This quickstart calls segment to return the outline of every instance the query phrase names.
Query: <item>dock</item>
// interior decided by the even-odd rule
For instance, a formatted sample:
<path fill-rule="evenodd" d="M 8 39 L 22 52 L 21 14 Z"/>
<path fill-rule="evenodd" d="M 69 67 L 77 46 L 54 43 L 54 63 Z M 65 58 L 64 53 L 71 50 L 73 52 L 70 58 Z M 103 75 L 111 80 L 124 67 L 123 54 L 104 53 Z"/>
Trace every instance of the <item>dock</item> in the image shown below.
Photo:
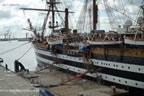
<path fill-rule="evenodd" d="M 19 76 L 11 71 L 10 70 L 6 70 L 4 67 L 0 66 L 0 96 L 39 96 L 39 89 L 32 86 L 32 84 L 28 81 Z"/>
<path fill-rule="evenodd" d="M 46 69 L 38 73 L 33 72 L 27 73 L 17 73 L 17 74 L 11 71 L 7 70 L 3 67 L 0 66 L 0 96 L 48 96 L 46 95 L 40 95 L 40 91 L 41 89 L 45 89 L 52 93 L 56 96 L 112 96 L 115 94 L 111 86 L 107 86 L 100 83 L 94 80 L 90 80 L 85 78 L 78 78 L 72 81 L 65 83 L 67 84 L 60 85 L 63 81 L 69 79 L 67 78 L 72 78 L 76 75 L 73 74 L 64 72 L 59 70 L 51 69 Z M 127 92 L 127 91 L 122 89 L 116 88 L 116 94 L 121 94 Z M 51 95 L 47 95 L 50 96 L 52 96 Z"/>
<path fill-rule="evenodd" d="M 36 73 L 36 74 L 32 72 L 30 73 L 32 76 L 36 75 L 40 76 L 34 81 L 33 82 L 34 84 L 38 82 L 39 82 L 41 88 L 42 87 L 47 88 L 50 92 L 54 93 L 57 96 L 113 96 L 113 95 L 126 93 L 127 91 L 122 89 L 116 88 L 116 94 L 114 93 L 112 88 L 111 86 L 107 86 L 102 84 L 101 83 L 94 80 L 90 80 L 86 78 L 78 78 L 63 85 L 60 85 L 63 81 L 68 79 L 69 78 L 73 78 L 74 76 L 74 74 L 69 73 L 65 73 L 65 72 L 53 69 L 53 70 L 46 69 L 38 73 Z"/>

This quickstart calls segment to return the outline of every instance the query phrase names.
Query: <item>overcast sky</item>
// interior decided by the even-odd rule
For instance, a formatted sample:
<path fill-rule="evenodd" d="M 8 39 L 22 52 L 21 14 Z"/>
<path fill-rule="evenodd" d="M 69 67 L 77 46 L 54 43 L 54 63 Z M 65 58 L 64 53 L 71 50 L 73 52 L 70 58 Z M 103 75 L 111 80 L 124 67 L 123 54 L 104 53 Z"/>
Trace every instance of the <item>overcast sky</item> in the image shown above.
<path fill-rule="evenodd" d="M 29 18 L 30 18 L 34 26 L 39 26 L 40 23 L 38 23 L 43 21 L 41 21 L 44 16 L 45 15 L 38 15 L 37 12 L 27 11 L 29 12 L 24 12 L 18 8 L 26 7 L 27 8 L 45 8 L 45 0 L 0 0 L 0 34 L 2 34 L 8 31 L 9 29 L 12 33 L 12 34 L 17 36 L 24 35 L 26 31 L 22 29 L 28 27 L 27 21 L 25 21 Z M 111 6 L 120 10 L 122 11 L 123 13 L 126 9 L 127 14 L 132 16 L 133 17 L 137 15 L 139 8 L 140 4 L 143 0 L 108 0 L 108 3 L 112 5 Z M 106 12 L 105 13 L 105 8 L 103 4 L 102 0 L 99 0 L 99 9 L 101 13 L 100 14 L 100 24 L 101 24 L 100 28 L 103 29 L 109 30 L 110 28 L 109 23 Z M 72 9 L 76 11 L 73 18 L 78 18 L 79 12 L 84 0 L 72 0 L 73 2 L 72 6 L 73 5 L 77 6 L 79 7 L 68 6 Z M 120 21 L 121 17 L 122 19 L 124 18 L 123 16 L 122 14 L 114 13 L 118 18 L 116 19 L 120 18 L 117 22 L 121 22 Z M 129 2 L 131 1 L 132 4 L 128 5 L 124 5 L 128 2 Z M 76 20 L 75 20 L 71 22 L 74 22 L 75 24 Z M 123 10 L 123 6 L 124 8 L 125 10 Z M 129 19 L 127 18 L 125 18 L 125 19 Z M 116 5 L 117 7 L 114 6 Z M 69 0 L 65 0 L 67 1 Z M 91 6 L 90 4 L 89 6 Z M 123 2 L 120 2 L 121 1 Z"/>

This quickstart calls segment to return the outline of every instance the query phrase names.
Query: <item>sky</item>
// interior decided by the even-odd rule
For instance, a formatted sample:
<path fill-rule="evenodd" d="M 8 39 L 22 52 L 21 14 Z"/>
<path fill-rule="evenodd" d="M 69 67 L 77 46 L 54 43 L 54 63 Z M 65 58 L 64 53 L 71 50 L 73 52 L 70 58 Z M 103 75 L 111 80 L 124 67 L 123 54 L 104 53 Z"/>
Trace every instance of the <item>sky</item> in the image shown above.
<path fill-rule="evenodd" d="M 32 22 L 33 25 L 37 27 L 37 26 L 41 26 L 43 18 L 44 18 L 45 14 L 42 13 L 38 15 L 38 13 L 33 11 L 23 11 L 19 9 L 24 7 L 27 8 L 45 8 L 45 0 L 0 0 L 0 35 L 2 35 L 9 32 L 11 33 L 13 37 L 24 37 L 25 35 L 25 33 L 27 33 L 31 34 L 31 32 L 22 29 L 24 28 L 28 28 L 28 26 L 27 19 L 30 18 Z M 109 30 L 111 29 L 109 24 L 109 20 L 106 13 L 104 4 L 105 3 L 101 1 L 108 1 L 108 2 L 112 7 L 121 11 L 122 12 L 120 13 L 115 12 L 114 10 L 112 11 L 114 15 L 118 18 L 113 19 L 118 23 L 124 23 L 124 21 L 119 21 L 121 20 L 125 20 L 130 19 L 125 17 L 121 14 L 121 13 L 125 12 L 126 13 L 135 19 L 138 13 L 140 4 L 141 4 L 142 0 L 98 0 L 99 8 L 100 14 L 99 12 L 100 18 L 100 29 Z M 75 11 L 74 15 L 71 16 L 71 18 L 75 18 L 71 21 L 75 26 L 75 23 L 77 20 L 79 16 L 83 2 L 85 0 L 73 0 L 66 5 L 68 5 L 70 9 Z M 92 5 L 90 4 L 87 6 L 91 7 Z M 128 4 L 128 2 L 132 3 L 128 5 L 125 4 Z M 79 6 L 77 7 L 73 7 L 73 5 L 75 6 Z M 67 0 L 64 1 L 67 2 Z"/>

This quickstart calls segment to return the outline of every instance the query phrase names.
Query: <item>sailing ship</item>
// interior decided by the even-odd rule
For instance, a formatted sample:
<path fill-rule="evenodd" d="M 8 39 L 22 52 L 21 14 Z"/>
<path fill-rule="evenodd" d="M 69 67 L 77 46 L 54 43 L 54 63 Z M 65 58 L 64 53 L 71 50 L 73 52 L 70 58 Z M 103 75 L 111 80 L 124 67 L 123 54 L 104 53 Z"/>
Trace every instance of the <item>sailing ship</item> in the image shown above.
<path fill-rule="evenodd" d="M 144 26 L 142 26 L 138 28 L 133 28 L 134 32 L 130 31 L 128 31 L 124 32 L 125 27 L 123 28 L 119 28 L 119 30 L 118 31 L 106 32 L 103 30 L 97 30 L 96 27 L 98 15 L 97 13 L 98 11 L 96 0 L 93 0 L 93 28 L 91 32 L 89 33 L 88 38 L 84 38 L 76 31 L 78 30 L 73 30 L 73 33 L 69 27 L 69 21 L 68 17 L 71 12 L 66 8 L 65 11 L 58 10 L 56 6 L 56 5 L 60 3 L 55 0 L 51 0 L 47 1 L 47 3 L 49 5 L 49 9 L 42 9 L 24 8 L 21 9 L 25 10 L 29 10 L 46 11 L 47 13 L 42 29 L 42 33 L 40 36 L 37 32 L 35 28 L 34 29 L 29 19 L 28 21 L 30 26 L 30 30 L 34 31 L 34 35 L 32 43 L 35 50 L 37 61 L 39 66 L 43 66 L 52 65 L 56 67 L 85 75 L 91 77 L 96 78 L 100 78 L 105 81 L 112 82 L 116 84 L 118 84 L 136 88 L 143 89 L 144 89 L 144 77 L 143 79 L 144 71 L 144 63 L 143 65 L 144 59 L 144 31 L 140 29 Z M 65 13 L 65 24 L 64 28 L 58 28 L 58 22 L 55 23 L 55 14 L 56 12 L 63 13 Z M 48 36 L 44 37 L 44 33 L 46 29 L 46 26 L 50 12 L 52 13 L 52 21 L 49 22 L 49 27 L 51 30 L 51 34 Z M 125 25 L 129 25 L 129 23 L 127 24 Z"/>

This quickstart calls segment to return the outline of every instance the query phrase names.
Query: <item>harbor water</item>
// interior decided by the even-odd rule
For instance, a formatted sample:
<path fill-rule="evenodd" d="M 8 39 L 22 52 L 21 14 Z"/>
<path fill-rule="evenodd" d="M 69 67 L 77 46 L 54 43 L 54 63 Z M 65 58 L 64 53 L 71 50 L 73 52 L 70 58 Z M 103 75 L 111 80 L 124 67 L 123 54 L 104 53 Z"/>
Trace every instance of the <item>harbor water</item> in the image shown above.
<path fill-rule="evenodd" d="M 5 64 L 7 64 L 9 69 L 13 71 L 14 71 L 14 61 L 21 57 L 23 54 L 24 56 L 19 60 L 25 67 L 25 68 L 31 70 L 29 71 L 34 71 L 36 68 L 37 64 L 35 54 L 33 48 L 32 48 L 24 55 L 24 53 L 33 45 L 30 43 L 26 43 L 29 41 L 0 41 L 0 59 L 1 57 L 4 61 L 5 62 L 1 65 L 5 66 Z M 21 47 L 19 47 L 13 50 L 9 51 L 7 51 L 16 47 L 19 46 Z M 1 53 L 3 53 L 4 51 L 5 53 L 1 55 Z M 24 44 L 23 46 L 20 46 L 20 45 Z"/>

